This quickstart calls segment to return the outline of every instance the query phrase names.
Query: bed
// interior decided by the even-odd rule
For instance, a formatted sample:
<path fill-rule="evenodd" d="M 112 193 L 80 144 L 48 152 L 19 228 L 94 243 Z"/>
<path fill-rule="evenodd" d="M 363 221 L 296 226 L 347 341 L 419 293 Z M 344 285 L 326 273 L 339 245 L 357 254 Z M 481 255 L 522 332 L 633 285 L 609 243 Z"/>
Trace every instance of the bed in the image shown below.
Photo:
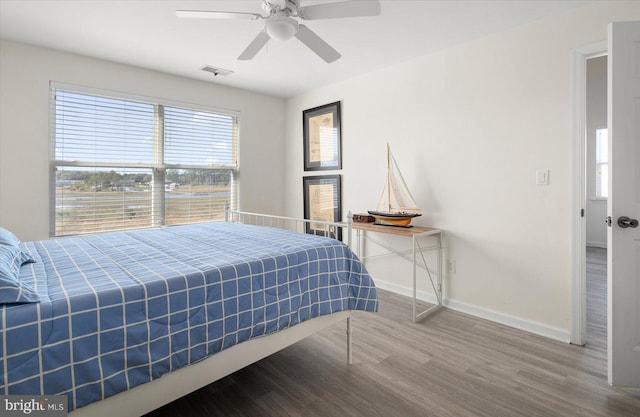
<path fill-rule="evenodd" d="M 229 211 L 227 221 L 120 232 L 20 243 L 19 250 L 35 262 L 27 260 L 19 267 L 19 279 L 40 298 L 39 302 L 4 304 L 0 309 L 0 394 L 67 395 L 69 411 L 75 416 L 141 415 L 210 383 L 340 321 L 347 321 L 347 358 L 351 361 L 350 310 L 378 311 L 375 285 L 363 266 L 346 244 L 335 239 L 292 231 L 305 222 L 295 222 L 292 228 L 289 219 Z M 338 227 L 347 227 L 347 242 L 351 236 L 349 224 L 325 224 L 329 235 Z"/>

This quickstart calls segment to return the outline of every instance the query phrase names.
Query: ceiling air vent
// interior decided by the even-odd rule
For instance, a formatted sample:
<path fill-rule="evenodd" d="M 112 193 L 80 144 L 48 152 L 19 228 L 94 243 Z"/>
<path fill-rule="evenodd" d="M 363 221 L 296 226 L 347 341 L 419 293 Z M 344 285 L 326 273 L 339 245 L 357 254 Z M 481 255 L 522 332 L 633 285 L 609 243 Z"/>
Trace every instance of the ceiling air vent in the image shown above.
<path fill-rule="evenodd" d="M 228 70 L 206 65 L 208 66 L 203 67 L 202 70 L 205 71 L 212 73 L 216 76 L 225 76 L 229 75 L 233 73 L 233 71 Z"/>

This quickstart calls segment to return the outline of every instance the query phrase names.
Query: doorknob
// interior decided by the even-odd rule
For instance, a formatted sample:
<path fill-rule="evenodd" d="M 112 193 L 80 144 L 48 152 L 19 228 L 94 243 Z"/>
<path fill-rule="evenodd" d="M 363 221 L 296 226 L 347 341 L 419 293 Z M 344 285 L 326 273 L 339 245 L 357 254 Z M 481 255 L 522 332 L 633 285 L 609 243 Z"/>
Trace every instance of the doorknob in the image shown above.
<path fill-rule="evenodd" d="M 624 228 L 634 228 L 638 227 L 639 222 L 635 219 L 630 219 L 630 218 L 626 216 L 623 216 L 619 217 L 617 222 L 619 227 Z"/>

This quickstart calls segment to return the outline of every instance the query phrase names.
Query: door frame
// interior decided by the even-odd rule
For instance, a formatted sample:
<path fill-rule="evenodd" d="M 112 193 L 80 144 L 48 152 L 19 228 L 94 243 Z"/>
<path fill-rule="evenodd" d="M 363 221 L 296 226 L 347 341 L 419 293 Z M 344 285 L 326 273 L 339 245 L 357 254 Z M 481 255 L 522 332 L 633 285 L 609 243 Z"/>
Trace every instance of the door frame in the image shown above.
<path fill-rule="evenodd" d="M 606 55 L 608 49 L 607 40 L 571 50 L 571 74 L 572 124 L 571 169 L 571 263 L 571 305 L 570 328 L 570 343 L 583 346 L 586 342 L 586 216 L 584 210 L 586 210 L 586 63 L 588 59 Z"/>

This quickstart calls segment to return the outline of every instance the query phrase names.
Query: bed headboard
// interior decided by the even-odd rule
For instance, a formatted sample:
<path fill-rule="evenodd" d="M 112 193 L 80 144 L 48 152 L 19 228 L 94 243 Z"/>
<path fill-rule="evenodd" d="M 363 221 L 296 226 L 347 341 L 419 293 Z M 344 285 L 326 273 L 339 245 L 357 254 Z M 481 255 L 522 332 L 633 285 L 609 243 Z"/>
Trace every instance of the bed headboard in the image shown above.
<path fill-rule="evenodd" d="M 302 233 L 309 233 L 333 238 L 344 242 L 351 247 L 353 215 L 350 211 L 347 215 L 347 220 L 344 222 L 331 222 L 289 217 L 231 210 L 227 203 L 225 206 L 225 221 L 230 222 L 236 222 L 284 229 Z"/>

